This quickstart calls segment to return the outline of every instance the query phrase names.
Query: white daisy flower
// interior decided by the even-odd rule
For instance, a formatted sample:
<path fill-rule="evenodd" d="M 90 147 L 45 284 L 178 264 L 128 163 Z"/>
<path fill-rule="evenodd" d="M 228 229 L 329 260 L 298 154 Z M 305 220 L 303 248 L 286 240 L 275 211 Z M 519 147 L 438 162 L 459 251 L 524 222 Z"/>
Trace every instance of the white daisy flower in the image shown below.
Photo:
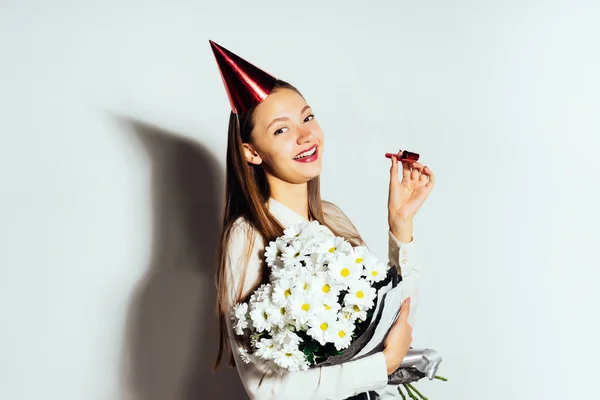
<path fill-rule="evenodd" d="M 338 311 L 338 319 L 348 321 L 348 322 L 353 323 L 356 318 L 355 318 L 351 308 L 345 307 Z"/>
<path fill-rule="evenodd" d="M 323 346 L 328 342 L 333 342 L 332 337 L 334 333 L 335 327 L 336 318 L 337 314 L 320 314 L 312 317 L 308 322 L 309 328 L 307 332 L 310 336 L 316 340 Z"/>
<path fill-rule="evenodd" d="M 276 327 L 283 328 L 287 324 L 290 317 L 287 310 L 286 306 L 277 305 L 277 304 L 270 303 L 269 307 L 266 308 L 267 319 L 271 326 L 272 327 Z"/>
<path fill-rule="evenodd" d="M 289 241 L 298 238 L 303 230 L 306 224 L 307 223 L 298 223 L 300 224 L 295 224 L 291 225 L 285 229 L 284 230 L 283 234 L 282 239 Z"/>
<path fill-rule="evenodd" d="M 293 279 L 297 277 L 301 268 L 301 265 L 292 265 L 288 266 L 284 264 L 283 258 L 281 258 L 281 262 L 282 266 L 281 268 L 271 268 L 271 283 L 280 279 L 286 278 Z"/>
<path fill-rule="evenodd" d="M 301 228 L 299 238 L 303 239 L 307 239 L 314 240 L 315 235 L 320 231 L 321 226 L 319 222 L 315 220 L 312 220 L 314 221 L 299 223 Z"/>
<path fill-rule="evenodd" d="M 366 320 L 367 316 L 367 312 L 368 308 L 363 306 L 355 305 L 349 305 L 342 308 L 339 314 L 342 317 L 339 319 L 343 319 L 349 322 L 354 323 L 357 319 L 362 321 Z"/>
<path fill-rule="evenodd" d="M 317 311 L 315 314 L 323 316 L 325 318 L 330 318 L 328 316 L 337 317 L 338 313 L 342 308 L 338 301 L 337 295 L 333 296 L 334 295 L 327 295 L 322 298 L 321 302 L 322 306 Z"/>
<path fill-rule="evenodd" d="M 326 256 L 318 251 L 307 252 L 308 255 L 305 258 L 306 268 L 313 274 L 317 274 L 328 270 L 327 265 L 328 262 L 331 258 L 330 254 Z"/>
<path fill-rule="evenodd" d="M 233 322 L 233 327 L 237 335 L 243 335 L 243 330 L 249 327 L 247 314 L 248 308 L 248 303 L 239 303 L 234 306 L 233 310 L 233 314 L 231 318 Z"/>
<path fill-rule="evenodd" d="M 330 273 L 318 273 L 314 276 L 312 285 L 313 289 L 320 295 L 325 296 L 331 296 L 337 299 L 337 297 L 342 289 L 346 289 L 346 285 L 341 285 L 335 281 Z"/>
<path fill-rule="evenodd" d="M 340 254 L 347 255 L 352 255 L 352 246 L 345 238 L 341 237 L 332 236 L 324 239 L 319 245 L 319 251 L 324 254 L 327 254 L 331 256 L 336 256 Z"/>
<path fill-rule="evenodd" d="M 377 261 L 376 259 L 366 246 L 357 246 L 353 248 L 353 249 L 355 257 L 355 262 L 364 266 L 366 266 L 372 264 Z"/>
<path fill-rule="evenodd" d="M 305 354 L 301 351 L 297 347 L 290 344 L 282 346 L 282 348 L 274 353 L 274 362 L 279 366 L 291 372 L 302 371 L 308 369 L 308 363 Z"/>
<path fill-rule="evenodd" d="M 328 265 L 331 275 L 336 282 L 348 285 L 353 282 L 361 278 L 363 269 L 362 265 L 355 263 L 354 261 L 350 256 L 341 254 L 330 261 Z"/>
<path fill-rule="evenodd" d="M 363 279 L 359 279 L 349 284 L 348 292 L 344 298 L 344 305 L 357 305 L 366 308 L 372 307 L 374 300 L 376 296 L 376 290 L 370 286 L 369 282 Z"/>
<path fill-rule="evenodd" d="M 279 331 L 273 335 L 273 340 L 281 346 L 289 344 L 297 346 L 303 341 L 301 337 L 295 333 L 289 330 L 285 329 L 280 331 Z"/>
<path fill-rule="evenodd" d="M 275 351 L 281 347 L 276 343 L 275 343 L 273 339 L 263 338 L 259 340 L 261 341 L 257 341 L 255 345 L 256 350 L 254 352 L 255 355 L 261 358 L 268 360 L 273 360 Z"/>
<path fill-rule="evenodd" d="M 352 334 L 354 331 L 354 324 L 346 320 L 342 319 L 337 321 L 334 323 L 332 339 L 335 346 L 337 350 L 341 350 L 347 348 L 351 344 L 352 338 Z"/>
<path fill-rule="evenodd" d="M 298 294 L 291 296 L 290 301 L 290 311 L 297 322 L 301 324 L 305 324 L 311 316 L 312 317 L 320 308 L 318 307 L 322 306 L 319 301 L 318 297 L 313 295 Z"/>
<path fill-rule="evenodd" d="M 260 302 L 251 302 L 249 315 L 252 321 L 252 325 L 256 332 L 270 331 L 272 327 L 272 323 L 270 322 L 270 318 L 273 318 L 268 314 L 278 312 L 278 308 L 273 307 L 271 302 L 267 300 L 264 300 Z"/>
<path fill-rule="evenodd" d="M 307 269 L 301 268 L 296 281 L 295 282 L 295 288 L 297 292 L 308 294 L 322 295 L 324 294 L 321 289 L 323 278 L 319 278 L 311 273 Z"/>
<path fill-rule="evenodd" d="M 254 302 L 261 302 L 270 299 L 272 291 L 272 286 L 269 284 L 262 284 L 251 296 L 250 301 L 251 305 Z"/>
<path fill-rule="evenodd" d="M 260 363 L 260 362 L 256 356 L 255 356 L 246 349 L 243 347 L 239 347 L 238 350 L 239 355 L 240 353 L 240 357 L 244 363 L 248 364 L 249 363 L 257 364 Z"/>
<path fill-rule="evenodd" d="M 281 306 L 285 306 L 288 302 L 289 296 L 296 292 L 296 278 L 290 276 L 286 273 L 279 279 L 275 282 L 273 286 L 272 297 L 273 302 Z"/>
<path fill-rule="evenodd" d="M 296 268 L 300 267 L 301 263 L 300 262 L 304 259 L 303 250 L 303 245 L 301 241 L 297 241 L 292 243 L 287 247 L 283 250 L 282 259 L 285 268 L 291 269 L 292 268 Z"/>
<path fill-rule="evenodd" d="M 265 249 L 265 258 L 268 266 L 272 267 L 280 267 L 281 263 L 281 258 L 283 251 L 286 247 L 287 243 L 279 238 L 278 237 L 275 241 L 271 241 Z"/>
<path fill-rule="evenodd" d="M 381 281 L 386 278 L 387 272 L 387 264 L 385 263 L 376 261 L 372 263 L 365 265 L 365 269 L 364 273 L 368 281 L 372 283 Z"/>

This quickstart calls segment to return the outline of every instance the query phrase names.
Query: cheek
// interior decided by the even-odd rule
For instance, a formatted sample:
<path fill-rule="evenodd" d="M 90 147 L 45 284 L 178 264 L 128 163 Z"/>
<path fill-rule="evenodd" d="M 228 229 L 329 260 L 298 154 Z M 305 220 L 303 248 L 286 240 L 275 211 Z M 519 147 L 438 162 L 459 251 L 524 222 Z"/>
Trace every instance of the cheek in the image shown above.
<path fill-rule="evenodd" d="M 316 126 L 318 127 L 313 131 L 314 136 L 320 140 L 322 143 L 324 140 L 324 133 L 320 126 Z"/>
<path fill-rule="evenodd" d="M 276 168 L 280 163 L 288 161 L 295 155 L 293 153 L 294 149 L 294 144 L 293 140 L 282 140 L 277 143 L 273 145 L 268 153 L 268 162 Z"/>

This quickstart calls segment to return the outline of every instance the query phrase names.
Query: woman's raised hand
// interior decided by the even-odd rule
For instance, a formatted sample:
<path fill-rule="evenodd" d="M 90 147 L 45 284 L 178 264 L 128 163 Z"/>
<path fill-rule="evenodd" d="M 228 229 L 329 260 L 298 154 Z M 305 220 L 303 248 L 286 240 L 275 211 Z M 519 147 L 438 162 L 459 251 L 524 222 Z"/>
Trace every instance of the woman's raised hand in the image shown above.
<path fill-rule="evenodd" d="M 383 353 L 385 357 L 388 375 L 390 375 L 397 370 L 410 348 L 410 344 L 412 343 L 412 326 L 407 322 L 410 310 L 410 298 L 406 298 L 402 304 L 399 316 L 389 332 L 385 340 Z"/>
<path fill-rule="evenodd" d="M 393 233 L 402 231 L 403 227 L 412 222 L 413 218 L 432 190 L 435 182 L 434 174 L 429 168 L 418 162 L 402 161 L 402 181 L 398 179 L 399 160 L 393 156 L 391 158 L 392 164 L 390 170 L 390 178 L 388 202 L 388 221 L 390 229 Z"/>

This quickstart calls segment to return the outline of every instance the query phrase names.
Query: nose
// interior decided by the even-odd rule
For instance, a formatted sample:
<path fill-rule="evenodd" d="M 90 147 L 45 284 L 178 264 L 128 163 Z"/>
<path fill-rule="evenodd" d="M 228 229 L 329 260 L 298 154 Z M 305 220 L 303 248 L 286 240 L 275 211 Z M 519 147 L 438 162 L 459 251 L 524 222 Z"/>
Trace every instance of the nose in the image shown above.
<path fill-rule="evenodd" d="M 300 144 L 304 143 L 309 142 L 313 139 L 313 134 L 312 130 L 308 127 L 304 126 L 300 126 L 298 129 L 297 143 Z"/>

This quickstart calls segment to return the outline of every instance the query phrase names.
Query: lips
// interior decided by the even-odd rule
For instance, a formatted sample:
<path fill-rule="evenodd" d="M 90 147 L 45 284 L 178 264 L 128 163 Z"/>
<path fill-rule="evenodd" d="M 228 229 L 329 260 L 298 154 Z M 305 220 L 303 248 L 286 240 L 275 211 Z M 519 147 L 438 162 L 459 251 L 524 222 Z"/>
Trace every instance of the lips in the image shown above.
<path fill-rule="evenodd" d="M 313 150 L 313 148 L 316 148 L 317 146 L 315 143 L 314 145 L 300 152 L 296 155 L 293 157 L 298 157 L 299 155 Z"/>
<path fill-rule="evenodd" d="M 305 150 L 298 154 L 299 155 L 313 150 L 314 148 L 314 153 L 310 156 L 297 159 L 294 159 L 294 161 L 302 163 L 309 163 L 313 162 L 317 160 L 319 156 L 317 145 L 314 145 L 309 148 Z"/>

